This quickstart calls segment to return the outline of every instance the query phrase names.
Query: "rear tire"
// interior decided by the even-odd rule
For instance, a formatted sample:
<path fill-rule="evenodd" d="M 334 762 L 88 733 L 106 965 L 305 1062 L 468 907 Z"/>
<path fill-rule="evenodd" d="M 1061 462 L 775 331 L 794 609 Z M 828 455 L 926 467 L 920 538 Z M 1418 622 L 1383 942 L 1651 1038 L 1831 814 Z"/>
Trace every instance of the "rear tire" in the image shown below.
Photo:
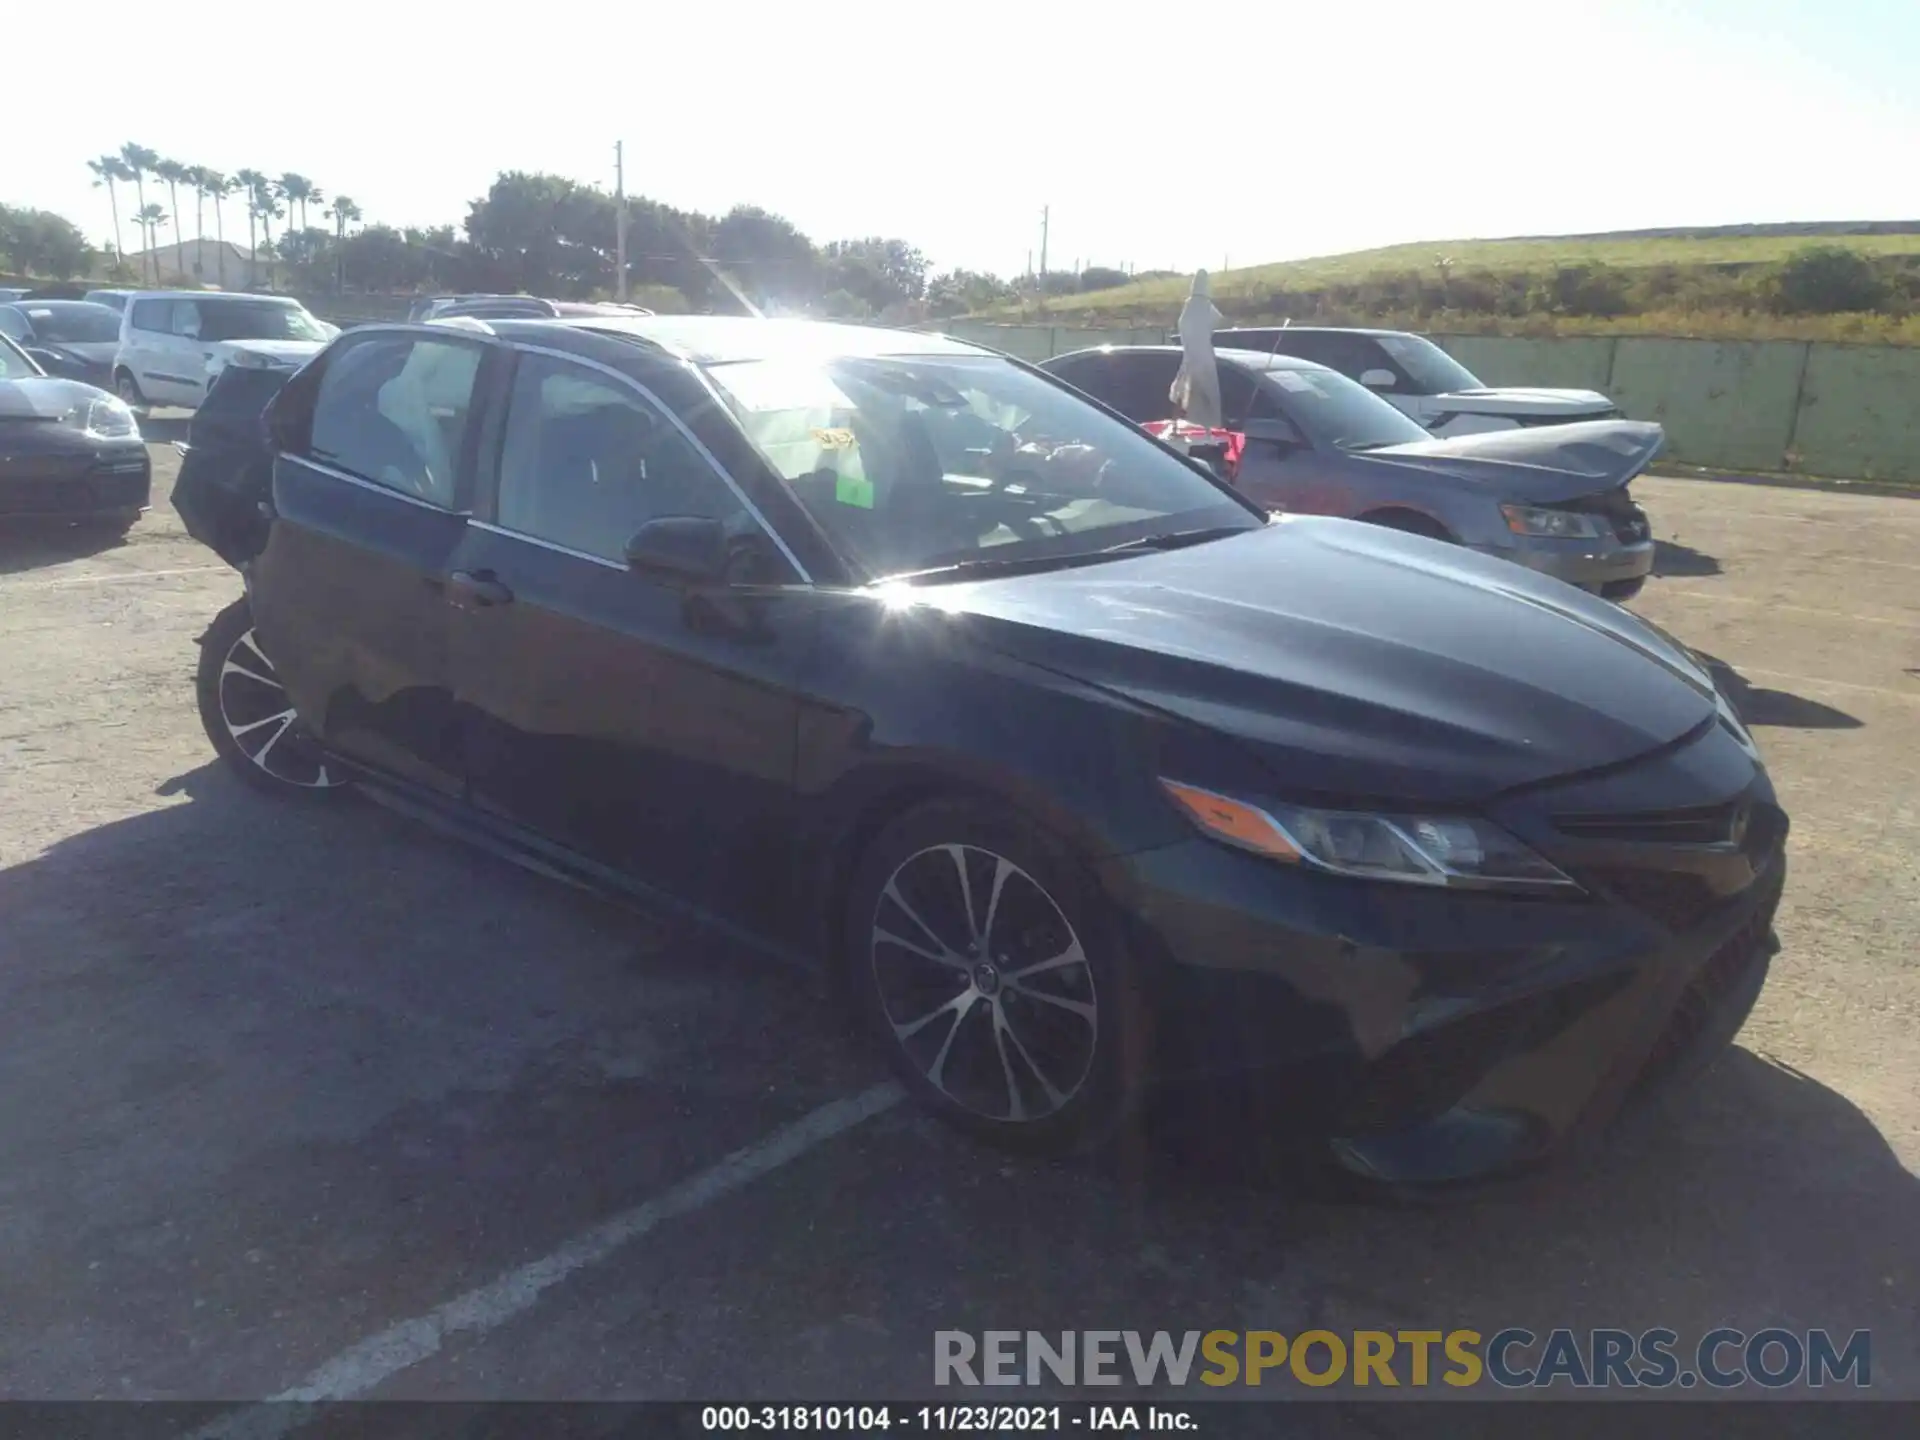
<path fill-rule="evenodd" d="M 844 926 L 845 979 L 853 1007 L 909 1091 L 925 1106 L 970 1135 L 1027 1153 L 1061 1154 L 1093 1148 L 1112 1136 L 1136 1105 L 1148 1068 L 1144 1005 L 1113 907 L 1069 847 L 995 804 L 954 798 L 924 804 L 893 821 L 872 844 L 855 870 Z"/>
<path fill-rule="evenodd" d="M 138 413 L 145 413 L 151 408 L 138 383 L 130 371 L 123 369 L 115 371 L 113 379 L 113 389 L 118 398 L 132 410 Z"/>
<path fill-rule="evenodd" d="M 79 522 L 79 527 L 96 535 L 125 535 L 140 519 L 144 511 L 138 508 L 129 508 L 95 516 L 89 517 Z"/>
<path fill-rule="evenodd" d="M 216 752 L 245 783 L 264 792 L 311 801 L 333 798 L 348 786 L 346 777 L 330 765 L 320 747 L 304 731 L 287 695 L 255 638 L 249 603 L 245 596 L 223 609 L 203 636 L 196 688 L 202 725 Z"/>

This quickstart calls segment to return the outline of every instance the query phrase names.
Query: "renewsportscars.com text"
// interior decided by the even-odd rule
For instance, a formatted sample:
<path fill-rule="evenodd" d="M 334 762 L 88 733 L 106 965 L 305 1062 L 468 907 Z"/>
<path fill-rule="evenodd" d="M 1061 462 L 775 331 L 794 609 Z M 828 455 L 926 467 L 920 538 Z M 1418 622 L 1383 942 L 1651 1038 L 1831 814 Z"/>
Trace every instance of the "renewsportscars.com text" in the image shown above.
<path fill-rule="evenodd" d="M 1853 1330 L 1840 1339 L 1826 1329 L 1714 1329 L 1687 1345 L 1672 1329 L 1554 1329 L 1543 1334 L 1512 1326 L 1485 1336 L 1478 1330 L 1234 1331 L 936 1331 L 934 1338 L 934 1380 L 940 1386 L 1260 1386 L 1264 1384 L 1377 1387 L 1494 1386 L 1505 1388 L 1708 1388 L 1871 1386 L 1871 1331 Z"/>

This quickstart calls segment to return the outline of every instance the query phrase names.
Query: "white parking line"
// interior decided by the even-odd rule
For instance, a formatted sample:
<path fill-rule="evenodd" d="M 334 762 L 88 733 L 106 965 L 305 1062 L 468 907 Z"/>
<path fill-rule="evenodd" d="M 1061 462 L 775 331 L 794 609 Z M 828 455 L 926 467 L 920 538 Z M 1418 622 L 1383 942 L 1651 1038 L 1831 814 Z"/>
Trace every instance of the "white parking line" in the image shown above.
<path fill-rule="evenodd" d="M 662 1194 L 595 1226 L 546 1256 L 515 1269 L 416 1318 L 401 1321 L 347 1348 L 267 1403 L 239 1407 L 196 1433 L 193 1440 L 277 1440 L 315 1416 L 303 1406 L 360 1399 L 391 1377 L 439 1352 L 448 1337 L 484 1335 L 529 1309 L 544 1292 L 580 1270 L 603 1261 L 670 1218 L 687 1214 L 765 1175 L 832 1138 L 895 1106 L 904 1093 L 891 1081 L 824 1106 L 740 1150 Z"/>
<path fill-rule="evenodd" d="M 86 575 L 24 582 L 0 583 L 0 590 L 34 590 L 81 585 L 115 583 L 137 580 L 147 580 L 228 570 L 226 565 L 204 565 L 190 567 L 156 570 L 138 570 L 96 575 Z"/>
<path fill-rule="evenodd" d="M 1763 607 L 1848 621 L 1905 627 L 1920 627 L 1920 616 L 1878 616 L 1799 605 L 1762 597 L 1737 595 L 1722 591 L 1664 588 L 1658 592 L 1663 597 L 1674 597 Z"/>

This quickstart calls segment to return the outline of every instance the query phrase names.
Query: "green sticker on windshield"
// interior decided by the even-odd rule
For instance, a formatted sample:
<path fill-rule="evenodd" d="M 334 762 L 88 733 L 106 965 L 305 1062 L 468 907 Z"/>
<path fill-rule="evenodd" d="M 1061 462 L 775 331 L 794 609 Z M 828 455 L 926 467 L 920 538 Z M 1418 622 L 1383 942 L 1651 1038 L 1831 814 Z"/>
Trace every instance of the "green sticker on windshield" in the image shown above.
<path fill-rule="evenodd" d="M 861 508 L 873 509 L 875 501 L 875 490 L 872 482 L 862 477 L 840 474 L 836 481 L 835 498 L 838 503 Z"/>

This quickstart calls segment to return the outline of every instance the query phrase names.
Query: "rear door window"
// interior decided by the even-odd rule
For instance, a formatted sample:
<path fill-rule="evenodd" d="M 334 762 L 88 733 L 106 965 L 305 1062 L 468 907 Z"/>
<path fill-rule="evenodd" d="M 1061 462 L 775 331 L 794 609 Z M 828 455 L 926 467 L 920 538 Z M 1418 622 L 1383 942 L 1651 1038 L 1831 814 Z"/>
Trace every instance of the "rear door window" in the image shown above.
<path fill-rule="evenodd" d="M 169 299 L 136 300 L 131 307 L 130 324 L 136 330 L 160 334 L 172 334 L 174 302 Z"/>
<path fill-rule="evenodd" d="M 475 385 L 484 351 L 481 345 L 457 340 L 386 335 L 369 337 L 343 349 L 329 360 L 315 396 L 308 449 L 312 459 L 439 508 L 455 509 L 458 473 L 473 414 Z"/>
<path fill-rule="evenodd" d="M 1101 398 L 1110 406 L 1137 423 L 1172 418 L 1176 407 L 1171 397 L 1171 388 L 1180 366 L 1180 355 L 1170 352 L 1136 352 L 1116 354 L 1111 359 L 1109 374 Z"/>

